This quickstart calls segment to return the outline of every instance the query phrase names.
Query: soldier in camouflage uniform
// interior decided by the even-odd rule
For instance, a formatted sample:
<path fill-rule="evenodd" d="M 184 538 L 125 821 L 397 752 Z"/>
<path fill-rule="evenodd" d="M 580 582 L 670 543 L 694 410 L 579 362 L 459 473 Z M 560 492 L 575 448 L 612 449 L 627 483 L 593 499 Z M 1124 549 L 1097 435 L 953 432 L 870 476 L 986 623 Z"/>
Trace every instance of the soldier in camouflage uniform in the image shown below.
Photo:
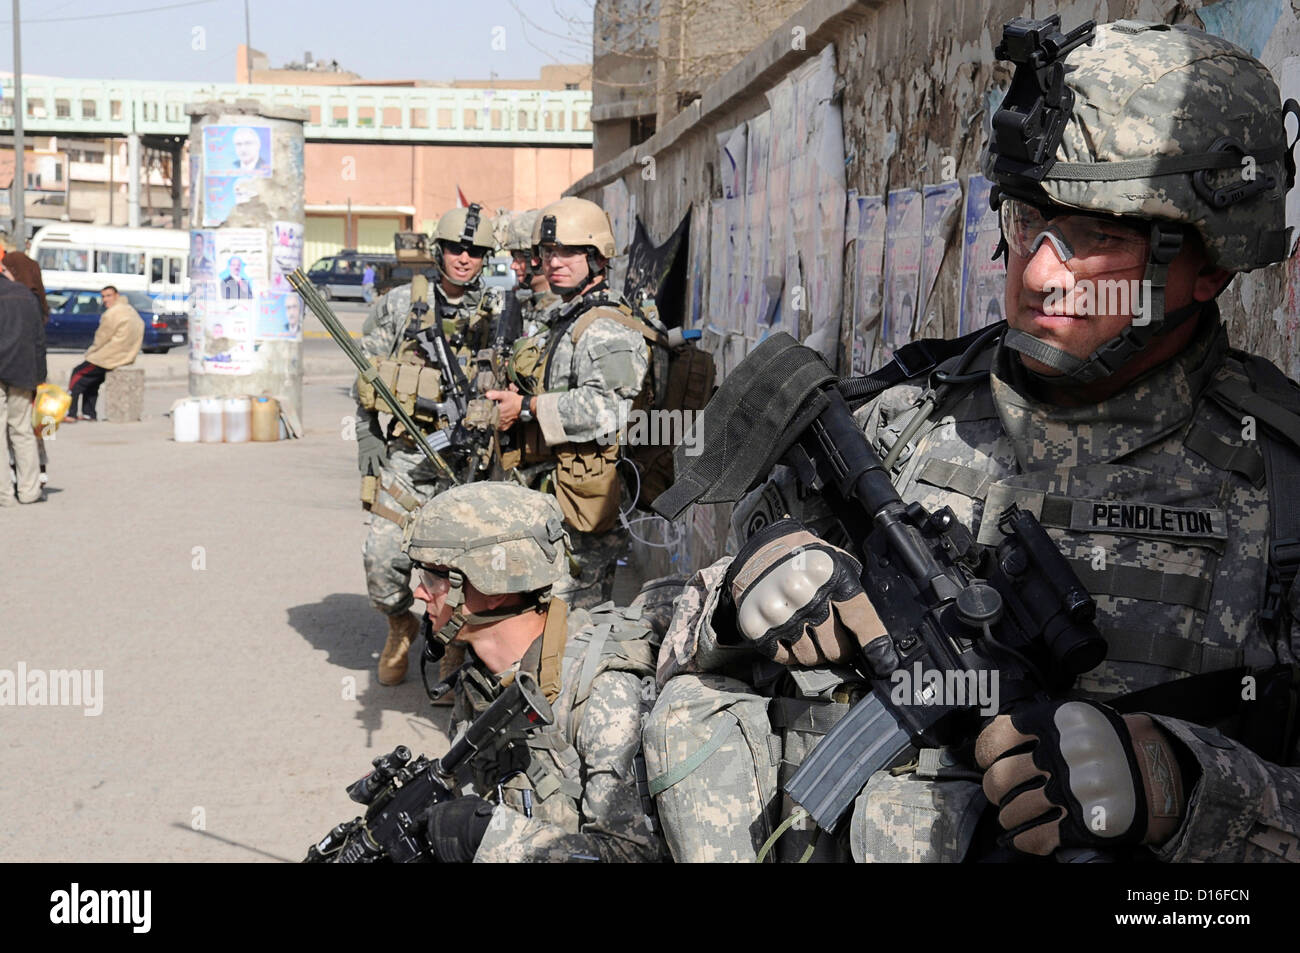
<path fill-rule="evenodd" d="M 378 419 L 384 405 L 364 398 L 364 387 L 359 386 L 357 439 L 359 468 L 363 477 L 377 477 L 374 496 L 365 504 L 372 514 L 363 553 L 370 602 L 388 619 L 388 637 L 378 664 L 379 683 L 392 686 L 405 679 L 409 648 L 419 629 L 418 618 L 411 614 L 410 561 L 401 551 L 402 529 L 409 516 L 423 502 L 450 485 L 450 481 L 427 460 L 398 424 L 385 433 Z M 494 321 L 503 309 L 500 293 L 485 286 L 480 277 L 484 260 L 494 243 L 489 224 L 474 205 L 449 211 L 440 218 L 434 237 L 437 278 L 429 283 L 427 311 L 417 323 L 412 311 L 412 284 L 396 287 L 373 303 L 363 328 L 362 351 L 377 363 L 386 360 L 428 368 L 434 365 L 408 333 L 433 321 L 441 321 L 445 340 L 461 362 L 489 342 Z M 418 412 L 412 415 L 431 432 L 446 426 L 446 419 L 433 420 Z M 450 672 L 455 655 L 447 661 Z"/>
<path fill-rule="evenodd" d="M 557 589 L 576 607 L 591 607 L 610 598 L 617 559 L 626 551 L 629 537 L 619 517 L 621 482 L 617 470 L 620 405 L 639 396 L 645 383 L 651 355 L 648 341 L 657 335 L 607 284 L 607 265 L 616 248 L 607 215 L 594 203 L 578 198 L 564 198 L 543 209 L 534 231 L 547 283 L 563 302 L 553 313 L 544 352 L 534 372 L 537 389 L 531 394 L 493 390 L 486 395 L 500 403 L 500 429 L 507 429 L 519 419 L 528 429 L 523 463 L 555 462 L 553 482 L 573 544 L 573 556 L 578 572 Z"/>
<path fill-rule="evenodd" d="M 1289 250 L 1282 203 L 1294 176 L 1276 84 L 1261 63 L 1228 42 L 1189 28 L 1124 21 L 1099 28 L 1097 42 L 1069 52 L 1064 83 L 1074 93 L 1073 112 L 1045 170 L 1003 161 L 996 137 L 985 154 L 984 171 L 998 184 L 1007 254 L 1006 327 L 995 326 L 935 373 L 889 389 L 857 414 L 904 501 L 951 509 L 987 543 L 997 541 L 996 516 L 1014 502 L 1035 513 L 1098 602 L 1097 626 L 1110 645 L 1105 661 L 1079 678 L 1068 700 L 1028 704 L 996 716 L 976 740 L 981 777 L 946 779 L 918 768 L 873 775 L 856 801 L 842 846 L 860 861 L 953 861 L 989 850 L 993 835 L 1006 834 L 1017 858 L 1047 856 L 1059 847 L 1133 851 L 1164 861 L 1300 860 L 1300 773 L 1293 719 L 1300 611 L 1295 532 L 1280 515 L 1297 482 L 1300 390 L 1266 360 L 1231 349 L 1214 300 L 1236 273 L 1284 259 Z M 687 713 L 740 705 L 754 690 L 731 676 L 785 661 L 773 700 L 770 739 L 790 762 L 790 735 L 816 738 L 861 691 L 842 667 L 864 632 L 840 611 L 854 593 L 789 589 L 783 609 L 752 607 L 757 569 L 798 582 L 791 555 L 768 541 L 701 571 L 681 599 L 658 663 L 663 692 L 645 732 L 651 776 L 663 773 L 659 807 L 673 855 L 752 860 L 780 814 L 776 758 L 731 736 L 677 795 L 674 767 L 699 756 L 708 725 L 679 726 Z M 1104 702 L 1126 693 L 1239 666 L 1253 674 L 1228 685 L 1223 699 L 1198 696 L 1186 718 L 1153 712 L 1120 716 Z M 760 525 L 789 513 L 814 526 L 827 512 L 816 498 L 801 499 L 778 484 L 757 490 L 738 506 L 738 522 Z M 1151 281 L 1143 310 L 1079 305 L 1103 278 Z M 1262 697 L 1267 683 L 1280 692 L 1279 715 L 1251 721 L 1241 700 Z M 717 792 L 693 815 L 680 800 L 702 787 Z M 1257 163 L 1258 178 L 1243 177 L 1240 149 Z M 788 665 L 796 647 L 819 664 Z M 851 575 L 853 558 L 842 552 L 832 564 Z"/>
<path fill-rule="evenodd" d="M 510 217 L 501 227 L 501 247 L 511 254 L 511 269 L 518 282 L 513 292 L 521 303 L 523 339 L 539 334 L 548 326 L 552 312 L 561 302 L 560 296 L 552 292 L 541 270 L 541 261 L 533 242 L 533 235 L 540 221 L 540 210 L 534 209 Z"/>
<path fill-rule="evenodd" d="M 464 620 L 458 639 L 470 645 L 471 663 L 462 670 L 456 720 L 465 723 L 484 710 L 519 673 L 531 673 L 552 706 L 555 721 L 497 755 L 483 754 L 476 759 L 463 796 L 433 807 L 428 822 L 429 840 L 440 861 L 653 861 L 662 859 L 662 845 L 647 811 L 653 807 L 644 791 L 644 766 L 639 756 L 641 725 L 653 700 L 655 643 L 638 607 L 620 611 L 606 604 L 592 613 L 568 607 L 552 588 L 566 573 L 566 536 L 555 497 L 508 483 L 477 483 L 451 488 L 421 508 L 406 534 L 405 550 L 417 568 L 417 597 L 425 601 L 435 630 L 446 624 L 452 615 L 451 592 L 462 592 Z"/>

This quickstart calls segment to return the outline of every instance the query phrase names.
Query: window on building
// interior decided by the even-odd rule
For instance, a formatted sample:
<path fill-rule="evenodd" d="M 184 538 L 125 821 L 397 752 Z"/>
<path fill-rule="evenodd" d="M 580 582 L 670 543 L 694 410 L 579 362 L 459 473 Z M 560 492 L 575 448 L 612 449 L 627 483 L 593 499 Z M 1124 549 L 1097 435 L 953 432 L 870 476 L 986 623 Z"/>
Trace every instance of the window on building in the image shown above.
<path fill-rule="evenodd" d="M 183 283 L 182 257 L 172 257 L 168 259 L 168 270 L 169 274 L 168 279 L 170 284 L 177 285 Z"/>
<path fill-rule="evenodd" d="M 121 100 L 112 100 L 110 103 L 110 118 L 113 120 L 122 120 L 123 104 Z"/>
<path fill-rule="evenodd" d="M 90 99 L 83 99 L 81 102 L 81 110 L 83 119 L 95 119 L 97 115 L 97 101 Z"/>
<path fill-rule="evenodd" d="M 63 162 L 56 162 L 54 165 L 54 179 L 55 183 L 63 183 Z"/>
<path fill-rule="evenodd" d="M 153 258 L 150 262 L 150 283 L 160 283 L 164 280 L 165 268 L 165 259 L 159 258 Z"/>
<path fill-rule="evenodd" d="M 57 118 L 71 118 L 71 101 L 67 99 L 55 99 L 55 114 Z"/>
<path fill-rule="evenodd" d="M 566 82 L 564 85 L 564 89 L 567 91 L 574 91 L 579 90 L 580 86 L 577 82 Z"/>
<path fill-rule="evenodd" d="M 45 107 L 44 100 L 40 98 L 29 98 L 26 100 L 27 106 L 27 116 L 34 118 L 44 118 L 47 116 Z"/>

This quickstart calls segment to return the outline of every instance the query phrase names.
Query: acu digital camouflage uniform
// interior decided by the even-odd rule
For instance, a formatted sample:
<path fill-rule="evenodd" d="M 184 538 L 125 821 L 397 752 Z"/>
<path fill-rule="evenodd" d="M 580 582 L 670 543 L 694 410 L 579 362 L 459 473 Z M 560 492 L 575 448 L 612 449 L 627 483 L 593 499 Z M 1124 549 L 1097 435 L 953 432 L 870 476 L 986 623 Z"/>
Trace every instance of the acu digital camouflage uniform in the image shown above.
<path fill-rule="evenodd" d="M 555 498 L 511 484 L 479 484 L 455 487 L 423 509 L 407 534 L 409 553 L 418 563 L 460 570 L 468 581 L 484 593 L 533 592 L 548 600 L 543 633 L 508 672 L 493 674 L 470 651 L 471 663 L 462 670 L 454 717 L 457 736 L 520 671 L 532 674 L 551 703 L 555 721 L 550 726 L 529 732 L 514 745 L 477 757 L 463 792 L 500 799 L 474 861 L 652 861 L 662 859 L 662 845 L 648 812 L 653 808 L 644 788 L 644 766 L 640 756 L 641 726 L 654 698 L 653 669 L 664 605 L 680 587 L 680 580 L 661 580 L 667 587 L 651 587 L 627 610 L 606 603 L 591 612 L 571 609 L 548 593 L 551 582 L 564 574 L 564 535 Z"/>
<path fill-rule="evenodd" d="M 537 395 L 536 419 L 543 439 L 551 449 L 610 438 L 620 428 L 619 403 L 632 401 L 642 390 L 650 364 L 650 350 L 643 335 L 612 317 L 622 301 L 602 288 L 562 305 L 552 316 L 542 392 Z M 629 537 L 621 522 L 605 533 L 589 533 L 570 528 L 574 559 L 580 574 L 562 583 L 556 592 L 577 606 L 588 607 L 606 600 L 612 592 L 616 561 L 627 549 Z M 598 315 L 581 333 L 575 346 L 573 336 L 579 320 L 593 314 Z"/>
<path fill-rule="evenodd" d="M 1300 649 L 1300 580 L 1286 579 L 1278 600 L 1269 591 L 1270 507 L 1291 505 L 1269 468 L 1267 440 L 1294 443 L 1300 436 L 1300 389 L 1261 359 L 1230 349 L 1213 301 L 1201 308 L 1197 333 L 1185 349 L 1102 402 L 1072 408 L 1044 402 L 1002 329 L 983 339 L 965 370 L 990 375 L 951 389 L 899 453 L 890 475 L 903 500 L 933 509 L 947 505 L 987 543 L 997 540 L 996 515 L 1014 502 L 1036 515 L 1097 600 L 1097 626 L 1110 645 L 1105 662 L 1079 678 L 1072 696 L 1100 701 L 1173 680 L 1245 665 L 1258 672 L 1279 663 L 1295 667 Z M 1267 206 L 1213 210 L 1193 193 L 1187 176 L 1154 176 L 1151 182 L 1051 179 L 1042 186 L 1058 204 L 1158 218 L 1196 227 L 1213 263 L 1236 272 L 1285 256 L 1280 200 L 1286 188 L 1277 93 L 1262 66 L 1224 40 L 1180 28 L 1128 23 L 1103 27 L 1106 43 L 1072 52 L 1066 77 L 1079 99 L 1057 156 L 1072 162 L 1121 162 L 1145 153 L 1208 152 L 1216 118 L 1241 123 L 1248 153 L 1266 156 L 1273 184 Z M 723 792 L 686 832 L 664 831 L 698 853 L 750 859 L 787 805 L 777 804 L 775 764 L 758 743 L 732 747 L 731 758 L 705 754 L 708 726 L 675 724 L 671 719 L 718 696 L 719 672 L 743 678 L 728 686 L 741 700 L 752 691 L 757 656 L 746 648 L 721 645 L 712 623 L 728 558 L 698 573 L 683 596 L 657 665 L 663 692 L 645 732 L 648 762 L 657 741 L 662 772 L 686 762 L 708 777 L 696 784 Z M 1151 716 L 1196 764 L 1186 812 L 1176 834 L 1152 853 L 1162 861 L 1294 861 L 1300 858 L 1300 758 L 1294 745 L 1274 764 L 1215 728 L 1153 712 Z M 960 860 L 969 848 L 984 798 L 978 782 L 918 776 L 873 775 L 856 803 L 846 836 L 856 860 Z M 889 389 L 856 415 L 883 460 L 933 393 L 919 380 Z M 803 727 L 824 730 L 859 690 L 834 670 L 807 670 L 800 679 L 770 684 L 764 694 L 801 694 Z M 790 492 L 788 481 L 767 484 L 737 505 L 739 528 L 751 530 L 787 513 L 816 527 L 828 516 L 820 500 Z M 1215 187 L 1233 177 L 1227 169 L 1210 174 Z M 772 715 L 773 738 L 786 731 Z M 1181 99 L 1174 109 L 1168 83 Z"/>
<path fill-rule="evenodd" d="M 407 611 L 414 600 L 410 584 L 411 561 L 401 552 L 402 528 L 390 519 L 373 514 L 363 551 L 367 588 L 373 605 L 390 616 Z M 382 471 L 376 504 L 401 516 L 416 511 L 421 504 L 448 487 L 450 483 L 405 435 L 387 441 L 387 462 Z M 394 352 L 411 313 L 411 284 L 396 287 L 375 301 L 363 326 L 362 351 L 369 357 L 385 358 Z M 503 309 L 499 291 L 474 280 L 454 306 L 456 327 L 469 345 L 457 351 L 463 366 L 472 348 L 487 341 L 493 322 Z M 445 298 L 436 280 L 430 280 L 428 321 L 433 319 Z"/>

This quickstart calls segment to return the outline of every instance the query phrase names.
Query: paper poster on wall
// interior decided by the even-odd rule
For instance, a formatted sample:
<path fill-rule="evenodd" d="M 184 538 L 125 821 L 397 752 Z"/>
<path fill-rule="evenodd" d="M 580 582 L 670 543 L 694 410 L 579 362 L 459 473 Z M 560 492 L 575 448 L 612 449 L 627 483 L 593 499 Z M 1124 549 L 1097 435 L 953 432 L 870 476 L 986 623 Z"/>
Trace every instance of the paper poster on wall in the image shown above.
<path fill-rule="evenodd" d="M 273 231 L 270 270 L 270 290 L 275 293 L 288 294 L 293 291 L 287 281 L 287 275 L 302 266 L 304 241 L 304 225 L 291 222 L 275 221 L 273 225 Z"/>
<path fill-rule="evenodd" d="M 886 204 L 883 196 L 862 196 L 857 198 L 857 244 L 855 249 L 857 286 L 854 304 L 854 325 L 852 366 L 854 374 L 866 374 L 871 368 L 877 328 L 882 314 L 884 261 L 886 241 Z"/>
<path fill-rule="evenodd" d="M 704 318 L 704 311 L 707 304 L 708 285 L 710 276 L 708 239 L 710 220 L 710 207 L 706 204 L 698 203 L 692 206 L 690 234 L 690 268 L 688 279 L 690 287 L 688 312 L 684 326 L 688 328 L 699 328 Z"/>
<path fill-rule="evenodd" d="M 981 175 L 973 174 L 968 179 L 963 232 L 963 253 L 961 275 L 961 306 L 958 328 L 959 335 L 981 328 L 1001 320 L 1005 285 L 1005 268 L 1002 259 L 991 260 L 1000 238 L 998 215 L 988 206 L 992 183 Z"/>
<path fill-rule="evenodd" d="M 216 278 L 221 300 L 254 300 L 258 293 L 266 290 L 268 277 L 267 236 L 263 229 L 219 229 L 214 232 Z"/>
<path fill-rule="evenodd" d="M 203 129 L 204 175 L 269 177 L 272 172 L 271 141 L 271 126 L 248 124 L 244 125 L 208 125 Z"/>
<path fill-rule="evenodd" d="M 255 366 L 254 330 L 257 317 L 257 301 L 218 298 L 206 314 L 204 325 L 203 365 L 205 374 L 250 374 Z"/>
<path fill-rule="evenodd" d="M 189 301 L 189 369 L 191 373 L 201 374 L 205 372 L 203 357 L 205 349 L 205 322 L 217 299 L 217 290 L 214 280 L 192 280 Z"/>
<path fill-rule="evenodd" d="M 190 232 L 190 248 L 188 268 L 188 275 L 192 281 L 207 281 L 213 279 L 215 275 L 215 247 L 213 243 L 213 232 L 209 230 L 195 229 Z"/>
<path fill-rule="evenodd" d="M 301 301 L 296 293 L 260 293 L 257 299 L 258 309 L 257 314 L 256 335 L 257 339 L 284 339 L 295 340 L 301 338 Z"/>
<path fill-rule="evenodd" d="M 226 176 L 204 176 L 203 181 L 203 209 L 202 224 L 206 227 L 220 226 L 226 221 L 236 204 L 235 178 Z"/>
<path fill-rule="evenodd" d="M 733 129 L 717 135 L 719 147 L 719 173 L 723 196 L 728 199 L 741 197 L 745 192 L 747 147 L 748 132 L 746 123 L 742 123 Z"/>
<path fill-rule="evenodd" d="M 892 357 L 894 350 L 910 340 L 917 303 L 923 239 L 922 194 L 918 190 L 902 189 L 890 191 L 887 202 L 887 229 L 884 279 L 885 293 L 881 340 L 882 353 L 880 359 Z"/>
<path fill-rule="evenodd" d="M 710 242 L 710 276 L 708 290 L 707 322 L 712 326 L 721 326 L 724 320 L 728 282 L 728 270 L 726 220 L 726 200 L 716 199 L 711 202 L 709 238 Z M 720 356 L 715 353 L 715 360 Z"/>
<path fill-rule="evenodd" d="M 191 150 L 188 159 L 188 193 L 190 197 L 189 208 L 189 222 L 191 229 L 199 226 L 198 214 L 199 210 L 198 203 L 194 198 L 200 187 L 200 165 L 201 157 L 198 150 Z"/>
<path fill-rule="evenodd" d="M 960 183 L 955 181 L 923 186 L 924 249 L 922 258 L 921 291 L 918 300 L 918 329 L 924 327 L 929 318 L 928 313 L 920 313 L 919 309 L 929 304 L 928 311 L 933 311 L 933 291 L 948 245 L 958 234 L 957 224 L 960 218 L 962 192 Z"/>

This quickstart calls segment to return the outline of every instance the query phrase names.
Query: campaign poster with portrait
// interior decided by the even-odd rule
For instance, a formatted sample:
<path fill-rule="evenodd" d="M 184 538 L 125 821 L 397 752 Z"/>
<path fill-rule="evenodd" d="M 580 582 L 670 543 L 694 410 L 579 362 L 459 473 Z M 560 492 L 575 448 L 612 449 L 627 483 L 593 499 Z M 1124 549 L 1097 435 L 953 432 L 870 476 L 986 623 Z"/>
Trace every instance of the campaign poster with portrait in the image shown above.
<path fill-rule="evenodd" d="M 992 260 L 992 256 L 999 244 L 1000 232 L 997 213 L 990 208 L 989 199 L 992 183 L 981 175 L 973 174 L 968 179 L 963 232 L 963 255 L 961 275 L 961 307 L 957 334 L 964 334 L 1002 320 L 1005 283 L 1005 267 L 1002 259 Z"/>
<path fill-rule="evenodd" d="M 885 295 L 879 360 L 891 358 L 895 350 L 910 340 L 916 311 L 923 243 L 922 192 L 911 189 L 900 189 L 889 192 L 886 212 Z"/>
<path fill-rule="evenodd" d="M 202 363 L 205 373 L 235 375 L 252 373 L 255 362 L 254 331 L 257 307 L 257 301 L 216 298 L 204 319 Z"/>
<path fill-rule="evenodd" d="M 301 326 L 302 304 L 301 299 L 294 293 L 285 294 L 272 292 L 258 294 L 258 304 L 256 334 L 257 339 L 273 339 L 296 340 L 301 338 Z"/>
<path fill-rule="evenodd" d="M 270 177 L 272 170 L 271 141 L 271 129 L 270 125 L 243 124 L 239 125 L 207 125 L 203 131 L 204 175 L 209 176 L 237 176 Z"/>
<path fill-rule="evenodd" d="M 219 300 L 243 300 L 254 301 L 258 293 L 267 290 L 268 276 L 267 235 L 263 229 L 219 229 L 214 232 L 216 281 Z"/>
<path fill-rule="evenodd" d="M 270 271 L 270 291 L 285 295 L 293 292 L 287 280 L 287 275 L 302 266 L 304 243 L 304 225 L 292 222 L 274 221 L 273 226 Z"/>
<path fill-rule="evenodd" d="M 852 374 L 862 375 L 868 373 L 872 361 L 875 339 L 875 330 L 882 316 L 884 262 L 886 242 L 886 204 L 883 196 L 858 196 L 857 201 L 857 242 L 855 250 L 857 283 L 854 304 L 854 320 Z"/>
<path fill-rule="evenodd" d="M 190 233 L 190 247 L 188 263 L 188 274 L 192 282 L 211 280 L 215 275 L 215 249 L 212 230 L 194 229 Z"/>

